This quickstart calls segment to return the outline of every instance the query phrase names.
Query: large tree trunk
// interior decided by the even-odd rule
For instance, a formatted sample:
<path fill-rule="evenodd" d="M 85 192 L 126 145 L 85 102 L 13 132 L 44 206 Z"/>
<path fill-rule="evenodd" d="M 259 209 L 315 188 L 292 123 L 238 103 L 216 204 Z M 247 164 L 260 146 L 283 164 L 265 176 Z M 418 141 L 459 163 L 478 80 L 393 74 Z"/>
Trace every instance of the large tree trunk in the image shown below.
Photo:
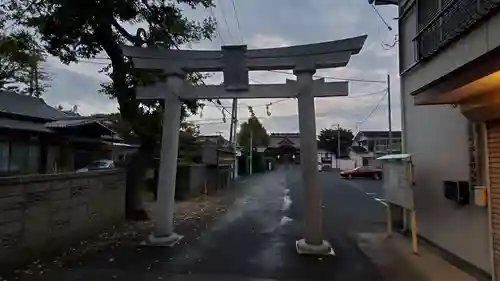
<path fill-rule="evenodd" d="M 151 147 L 147 147 L 143 144 L 138 151 L 134 153 L 128 162 L 126 169 L 127 173 L 126 180 L 126 213 L 127 219 L 134 220 L 144 220 L 149 219 L 144 209 L 143 198 L 143 194 L 146 190 L 145 174 L 151 166 L 152 158 L 154 153 Z"/>
<path fill-rule="evenodd" d="M 119 105 L 120 113 L 122 118 L 131 124 L 132 130 L 136 132 L 141 138 L 141 146 L 137 153 L 133 154 L 131 161 L 128 160 L 126 182 L 126 211 L 127 219 L 140 220 L 144 220 L 148 218 L 142 203 L 142 188 L 146 171 L 154 151 L 154 142 L 147 141 L 146 134 L 144 134 L 138 120 L 140 118 L 138 108 L 139 104 L 136 99 L 134 89 L 129 88 L 127 77 L 129 68 L 124 59 L 123 53 L 114 37 L 111 27 L 112 23 L 112 18 L 108 23 L 104 23 L 97 29 L 95 34 L 98 41 L 111 60 L 113 70 L 110 76 L 113 82 L 113 90 Z"/>

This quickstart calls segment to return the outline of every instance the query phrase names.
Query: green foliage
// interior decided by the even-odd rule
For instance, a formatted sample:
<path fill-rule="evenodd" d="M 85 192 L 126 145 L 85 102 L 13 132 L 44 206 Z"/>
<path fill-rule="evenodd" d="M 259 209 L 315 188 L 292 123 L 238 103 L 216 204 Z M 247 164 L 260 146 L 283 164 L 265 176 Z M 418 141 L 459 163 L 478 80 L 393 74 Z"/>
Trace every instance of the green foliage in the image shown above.
<path fill-rule="evenodd" d="M 201 157 L 199 149 L 201 145 L 197 141 L 199 134 L 199 128 L 190 122 L 183 122 L 181 125 L 181 130 L 179 136 L 179 158 L 182 163 L 201 163 Z"/>
<path fill-rule="evenodd" d="M 102 84 L 102 92 L 118 100 L 121 115 L 130 125 L 132 130 L 148 144 L 154 144 L 159 137 L 161 121 L 160 115 L 162 107 L 160 101 L 152 101 L 142 104 L 135 98 L 135 86 L 149 84 L 164 78 L 160 71 L 133 70 L 131 62 L 123 56 L 119 44 L 168 48 L 174 48 L 184 43 L 211 38 L 215 25 L 212 17 L 200 22 L 189 20 L 184 15 L 180 5 L 184 4 L 192 8 L 201 7 L 209 7 L 213 5 L 211 0 L 146 1 L 142 0 L 120 0 L 112 1 L 90 0 L 76 1 L 42 0 L 38 1 L 26 0 L 7 0 L 6 10 L 10 19 L 22 26 L 32 29 L 40 36 L 42 45 L 50 54 L 59 57 L 63 63 L 77 62 L 79 58 L 92 58 L 103 52 L 111 59 L 110 65 L 101 70 L 109 75 L 111 82 Z M 196 111 L 197 101 L 185 102 L 183 116 Z M 134 35 L 125 27 L 138 24 L 147 26 L 138 30 Z M 189 77 L 196 81 L 200 79 L 200 75 L 194 74 Z"/>
<path fill-rule="evenodd" d="M 6 90 L 29 94 L 39 97 L 44 91 L 49 84 L 45 83 L 49 80 L 49 75 L 40 68 L 40 63 L 46 59 L 43 51 L 36 41 L 33 35 L 23 30 L 10 31 L 5 29 L 5 18 L 0 23 L 0 90 Z"/>
<path fill-rule="evenodd" d="M 248 119 L 248 121 L 241 124 L 239 133 L 238 134 L 238 141 L 239 145 L 244 146 L 246 151 L 248 151 L 250 141 L 251 131 L 253 135 L 252 143 L 253 147 L 263 146 L 267 147 L 269 140 L 269 136 L 266 130 L 260 122 L 257 117 L 253 116 Z"/>
<path fill-rule="evenodd" d="M 322 129 L 319 136 L 318 147 L 333 153 L 338 157 L 339 153 L 337 150 L 338 140 L 338 129 Z M 347 154 L 348 150 L 352 143 L 354 136 L 351 130 L 349 129 L 340 128 L 340 154 L 342 156 Z"/>

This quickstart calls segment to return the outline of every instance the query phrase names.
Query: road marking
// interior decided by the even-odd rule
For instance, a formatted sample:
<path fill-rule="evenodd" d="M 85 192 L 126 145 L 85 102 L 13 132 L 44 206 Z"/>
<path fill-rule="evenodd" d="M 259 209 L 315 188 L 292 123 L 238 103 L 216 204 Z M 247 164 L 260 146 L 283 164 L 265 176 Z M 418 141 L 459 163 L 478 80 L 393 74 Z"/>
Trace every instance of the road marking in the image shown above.
<path fill-rule="evenodd" d="M 384 199 L 382 199 L 374 197 L 375 200 L 384 205 L 387 206 L 387 204 Z"/>
<path fill-rule="evenodd" d="M 346 184 L 361 192 L 366 195 L 371 197 L 372 198 L 376 201 L 386 206 L 387 206 L 387 204 L 384 199 L 381 199 L 374 196 L 372 195 L 378 195 L 375 193 L 369 193 L 365 192 L 362 188 L 358 186 L 354 183 L 350 181 L 345 181 Z"/>

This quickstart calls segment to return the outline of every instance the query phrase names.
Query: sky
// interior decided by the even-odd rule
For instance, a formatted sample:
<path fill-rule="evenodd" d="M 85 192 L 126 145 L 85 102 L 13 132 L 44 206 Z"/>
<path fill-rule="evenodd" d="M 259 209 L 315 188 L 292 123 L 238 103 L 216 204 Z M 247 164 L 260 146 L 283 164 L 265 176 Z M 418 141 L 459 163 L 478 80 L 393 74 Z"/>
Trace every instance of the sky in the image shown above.
<path fill-rule="evenodd" d="M 280 47 L 323 42 L 364 35 L 369 35 L 360 54 L 352 56 L 346 68 L 317 70 L 316 75 L 324 77 L 346 78 L 382 81 L 377 83 L 364 83 L 351 81 L 349 97 L 316 98 L 316 131 L 338 125 L 353 130 L 388 130 L 388 102 L 383 90 L 387 88 L 387 74 L 391 77 L 391 91 L 392 123 L 393 130 L 399 130 L 401 125 L 400 100 L 397 45 L 393 48 L 384 47 L 383 44 L 393 44 L 397 34 L 397 6 L 377 7 L 382 16 L 393 29 L 389 30 L 366 0 L 254 0 L 250 1 L 234 0 L 235 11 L 232 0 L 214 0 L 216 7 L 211 10 L 186 8 L 185 13 L 191 20 L 200 20 L 214 14 L 218 22 L 218 36 L 211 41 L 194 42 L 182 48 L 219 50 L 221 45 L 231 45 L 245 43 L 249 49 Z M 108 79 L 99 70 L 106 64 L 105 60 L 83 61 L 77 64 L 63 65 L 57 58 L 49 57 L 44 67 L 52 79 L 49 90 L 43 97 L 47 103 L 54 106 L 59 105 L 69 109 L 77 105 L 80 114 L 108 113 L 117 112 L 117 102 L 99 94 L 100 84 Z M 269 106 L 270 116 L 266 112 L 266 104 L 275 102 L 280 99 L 255 99 L 251 100 L 239 100 L 238 119 L 241 124 L 249 117 L 248 105 L 253 106 L 257 116 L 269 133 L 298 132 L 298 112 L 296 99 L 288 99 Z M 189 117 L 195 124 L 199 124 L 201 134 L 210 134 L 221 133 L 227 136 L 230 124 L 222 121 L 222 112 L 209 102 L 201 114 Z M 294 75 L 264 71 L 250 73 L 251 83 L 284 83 L 286 79 L 295 79 Z M 219 84 L 223 81 L 220 73 L 214 73 L 207 79 L 206 84 Z M 222 104 L 230 110 L 231 100 L 221 100 Z M 338 81 L 326 78 L 326 81 Z"/>

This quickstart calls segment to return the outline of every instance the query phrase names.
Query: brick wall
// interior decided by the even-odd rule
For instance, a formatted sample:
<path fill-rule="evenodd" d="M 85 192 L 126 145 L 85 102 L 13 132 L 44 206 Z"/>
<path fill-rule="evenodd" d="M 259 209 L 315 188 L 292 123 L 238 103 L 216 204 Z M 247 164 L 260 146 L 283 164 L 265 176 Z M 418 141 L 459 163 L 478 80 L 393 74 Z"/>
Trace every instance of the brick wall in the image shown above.
<path fill-rule="evenodd" d="M 0 265 L 14 265 L 34 258 L 64 246 L 76 243 L 85 237 L 94 234 L 124 219 L 125 193 L 125 176 L 123 170 L 99 171 L 83 173 L 72 173 L 33 175 L 18 177 L 0 178 Z"/>

